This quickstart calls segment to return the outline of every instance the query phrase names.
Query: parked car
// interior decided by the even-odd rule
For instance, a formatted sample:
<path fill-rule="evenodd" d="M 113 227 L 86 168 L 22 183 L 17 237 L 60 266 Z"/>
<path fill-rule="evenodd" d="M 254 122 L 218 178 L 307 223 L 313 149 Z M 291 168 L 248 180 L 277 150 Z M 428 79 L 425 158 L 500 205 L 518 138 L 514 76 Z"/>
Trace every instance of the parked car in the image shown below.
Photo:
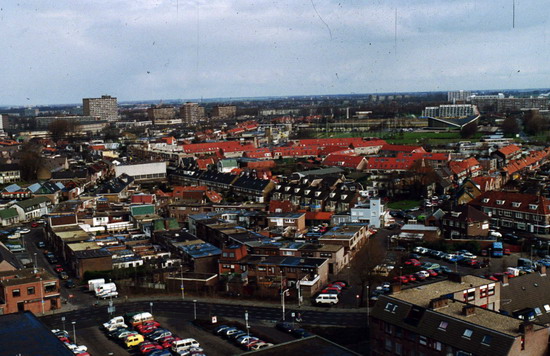
<path fill-rule="evenodd" d="M 504 255 L 511 255 L 511 253 L 510 249 L 504 249 L 503 252 Z"/>
<path fill-rule="evenodd" d="M 271 343 L 260 342 L 251 346 L 251 350 L 255 351 L 258 350 L 269 347 L 273 346 L 273 344 Z"/>
<path fill-rule="evenodd" d="M 444 265 L 442 265 L 437 269 L 444 272 L 445 273 L 449 273 L 453 272 L 450 268 Z"/>
<path fill-rule="evenodd" d="M 297 329 L 293 330 L 291 334 L 296 337 L 299 338 L 303 338 L 311 336 L 313 336 L 313 334 L 305 330 L 300 328 L 301 329 Z"/>
<path fill-rule="evenodd" d="M 426 267 L 427 270 L 431 270 L 435 269 L 440 268 L 440 265 L 436 263 L 431 264 L 430 266 Z"/>
<path fill-rule="evenodd" d="M 40 248 L 45 248 L 46 246 L 44 241 L 37 241 L 36 244 L 37 247 Z"/>
<path fill-rule="evenodd" d="M 423 280 L 429 277 L 430 277 L 430 275 L 427 271 L 423 270 L 418 272 L 417 271 L 416 275 L 418 279 Z"/>
<path fill-rule="evenodd" d="M 434 271 L 430 269 L 428 270 L 427 271 L 430 277 L 436 277 L 438 276 L 437 272 Z"/>
<path fill-rule="evenodd" d="M 213 333 L 216 334 L 221 334 L 223 331 L 228 329 L 232 327 L 230 326 L 225 325 L 221 325 L 219 326 L 215 328 L 214 327 Z"/>
<path fill-rule="evenodd" d="M 282 331 L 289 333 L 291 333 L 294 329 L 294 328 L 291 323 L 280 321 L 282 322 L 277 322 L 275 327 L 279 330 Z"/>
<path fill-rule="evenodd" d="M 405 276 L 395 276 L 393 279 L 394 281 L 399 283 L 406 284 L 409 282 L 408 278 Z"/>
<path fill-rule="evenodd" d="M 417 267 L 419 267 L 421 264 L 421 262 L 416 259 L 409 259 L 404 262 L 405 266 L 406 265 Z"/>
<path fill-rule="evenodd" d="M 406 275 L 406 279 L 407 278 L 409 282 L 415 282 L 417 279 L 415 275 L 413 274 L 409 274 L 411 275 Z"/>

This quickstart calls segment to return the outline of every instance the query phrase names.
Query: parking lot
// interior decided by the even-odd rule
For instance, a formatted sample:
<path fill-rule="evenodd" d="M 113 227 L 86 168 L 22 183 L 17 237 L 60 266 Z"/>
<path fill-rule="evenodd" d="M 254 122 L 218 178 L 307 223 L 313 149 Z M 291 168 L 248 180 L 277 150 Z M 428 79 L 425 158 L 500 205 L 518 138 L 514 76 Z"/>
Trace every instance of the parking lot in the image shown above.
<path fill-rule="evenodd" d="M 170 317 L 155 316 L 155 319 L 165 328 L 182 338 L 195 338 L 208 356 L 220 356 L 238 354 L 244 351 L 226 340 L 196 326 L 189 320 L 188 321 L 175 315 Z M 99 326 L 80 329 L 77 330 L 77 338 L 78 344 L 86 345 L 90 354 L 94 356 L 99 355 L 111 355 L 115 356 L 140 355 L 138 349 L 127 350 L 123 345 L 112 340 L 102 331 Z"/>

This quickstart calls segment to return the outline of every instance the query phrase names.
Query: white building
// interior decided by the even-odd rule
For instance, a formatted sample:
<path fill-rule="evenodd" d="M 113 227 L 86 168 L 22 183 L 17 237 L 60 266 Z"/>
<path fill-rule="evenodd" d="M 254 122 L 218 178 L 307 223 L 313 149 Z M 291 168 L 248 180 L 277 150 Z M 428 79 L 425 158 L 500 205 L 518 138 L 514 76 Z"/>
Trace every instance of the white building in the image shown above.
<path fill-rule="evenodd" d="M 458 102 L 456 101 L 463 102 L 470 101 L 470 97 L 473 93 L 470 91 L 460 90 L 458 91 L 450 91 L 447 93 L 448 97 L 448 102 L 454 103 Z"/>
<path fill-rule="evenodd" d="M 166 179 L 166 172 L 167 162 L 162 161 L 160 162 L 154 162 L 131 164 L 122 164 L 115 166 L 115 171 L 116 177 L 126 174 L 131 177 L 136 181 L 144 180 L 157 179 Z"/>
<path fill-rule="evenodd" d="M 367 223 L 371 226 L 373 226 L 376 228 L 380 228 L 383 224 L 383 217 L 385 210 L 384 204 L 382 203 L 380 198 L 373 198 L 367 202 L 350 209 L 351 217 L 351 222 L 356 223 L 356 222 Z"/>
<path fill-rule="evenodd" d="M 455 104 L 451 105 L 441 105 L 437 107 L 426 107 L 423 111 L 422 116 L 432 117 L 451 118 L 465 117 L 474 115 L 478 115 L 477 109 L 474 105 L 468 104 Z"/>

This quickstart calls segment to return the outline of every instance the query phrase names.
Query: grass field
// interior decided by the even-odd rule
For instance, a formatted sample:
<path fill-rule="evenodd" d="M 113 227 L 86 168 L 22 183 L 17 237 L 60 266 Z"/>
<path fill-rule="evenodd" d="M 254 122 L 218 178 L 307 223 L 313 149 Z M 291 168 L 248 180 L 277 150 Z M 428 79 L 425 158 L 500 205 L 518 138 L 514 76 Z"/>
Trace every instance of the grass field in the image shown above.
<path fill-rule="evenodd" d="M 387 204 L 387 207 L 391 209 L 400 210 L 404 210 L 411 209 L 415 207 L 418 207 L 422 205 L 422 201 L 420 200 L 401 200 L 403 201 L 392 202 Z"/>
<path fill-rule="evenodd" d="M 340 132 L 328 133 L 320 132 L 315 134 L 316 138 L 324 138 L 331 137 L 335 138 L 358 137 L 369 137 L 367 136 L 378 137 L 384 139 L 389 143 L 394 144 L 430 144 L 434 145 L 452 143 L 462 141 L 478 141 L 483 135 L 479 133 L 469 139 L 460 138 L 460 132 L 405 132 L 401 133 L 379 132 Z"/>

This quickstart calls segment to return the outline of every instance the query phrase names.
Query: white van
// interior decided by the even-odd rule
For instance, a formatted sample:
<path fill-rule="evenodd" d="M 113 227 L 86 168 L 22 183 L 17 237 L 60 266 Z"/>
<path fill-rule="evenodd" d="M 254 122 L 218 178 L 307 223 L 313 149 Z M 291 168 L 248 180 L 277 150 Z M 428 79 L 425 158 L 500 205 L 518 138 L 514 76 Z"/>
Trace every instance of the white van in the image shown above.
<path fill-rule="evenodd" d="M 179 352 L 187 350 L 190 348 L 195 347 L 200 347 L 200 345 L 195 339 L 191 338 L 185 338 L 187 339 L 177 340 L 173 342 L 172 350 L 175 352 Z"/>
<path fill-rule="evenodd" d="M 101 278 L 102 279 L 93 279 L 88 281 L 88 290 L 91 291 L 95 291 L 98 286 L 105 284 L 105 279 Z"/>
<path fill-rule="evenodd" d="M 333 304 L 331 305 L 337 304 L 339 300 L 337 294 L 321 294 L 316 297 L 315 302 L 318 304 Z"/>
<path fill-rule="evenodd" d="M 147 312 L 143 312 L 133 315 L 130 319 L 130 323 L 135 326 L 136 325 L 140 324 L 146 321 L 154 320 L 153 316 L 151 313 Z"/>

